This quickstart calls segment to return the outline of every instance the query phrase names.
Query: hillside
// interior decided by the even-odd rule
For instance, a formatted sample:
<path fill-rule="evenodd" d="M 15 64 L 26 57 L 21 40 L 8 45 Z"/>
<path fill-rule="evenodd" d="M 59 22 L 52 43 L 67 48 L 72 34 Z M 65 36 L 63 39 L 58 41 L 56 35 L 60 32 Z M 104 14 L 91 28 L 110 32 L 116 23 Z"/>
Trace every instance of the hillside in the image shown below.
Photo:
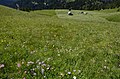
<path fill-rule="evenodd" d="M 0 5 L 2 5 L 12 7 L 16 7 L 14 3 L 15 2 L 18 0 L 0 0 Z"/>
<path fill-rule="evenodd" d="M 118 12 L 106 10 L 102 11 L 86 11 L 89 13 L 86 15 L 80 14 L 78 13 L 83 11 L 79 10 L 73 10 L 74 15 L 72 16 L 68 16 L 67 14 L 67 10 L 42 10 L 27 12 L 25 12 L 17 10 L 2 6 L 0 6 L 0 79 L 12 79 L 10 78 L 17 79 L 60 79 L 119 79 L 120 77 L 120 25 L 119 18 L 116 23 L 115 19 L 116 21 L 116 14 L 118 18 L 120 13 Z"/>

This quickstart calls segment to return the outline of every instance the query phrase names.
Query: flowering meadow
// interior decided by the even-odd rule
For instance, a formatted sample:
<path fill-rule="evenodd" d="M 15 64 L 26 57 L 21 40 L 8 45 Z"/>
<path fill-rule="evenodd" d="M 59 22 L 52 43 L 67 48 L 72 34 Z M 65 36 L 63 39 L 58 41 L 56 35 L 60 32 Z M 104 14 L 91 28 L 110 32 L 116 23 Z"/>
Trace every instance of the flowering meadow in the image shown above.
<path fill-rule="evenodd" d="M 78 9 L 73 11 L 74 15 L 72 16 L 68 16 L 67 14 L 67 10 L 45 10 L 26 12 L 21 11 L 9 8 L 2 6 L 0 6 L 0 79 L 120 79 L 120 21 L 119 19 L 115 20 L 115 19 L 117 14 L 118 17 L 120 14 L 119 12 L 115 12 L 115 10 L 95 11 L 88 11 L 88 14 L 86 15 L 79 14 L 79 13 Z M 112 18 L 114 19 L 114 21 L 113 22 Z"/>

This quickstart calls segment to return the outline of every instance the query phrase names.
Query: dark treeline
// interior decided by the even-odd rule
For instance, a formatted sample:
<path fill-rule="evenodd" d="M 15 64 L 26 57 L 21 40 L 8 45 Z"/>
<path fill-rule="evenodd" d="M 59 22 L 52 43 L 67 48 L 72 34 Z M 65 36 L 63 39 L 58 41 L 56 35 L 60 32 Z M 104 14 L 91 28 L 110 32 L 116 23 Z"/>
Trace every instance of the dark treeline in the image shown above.
<path fill-rule="evenodd" d="M 120 0 L 18 0 L 14 3 L 17 4 L 16 8 L 19 8 L 21 10 L 36 10 L 40 9 L 38 10 L 43 9 L 69 9 L 67 8 L 77 9 L 84 10 L 82 9 L 87 10 L 98 10 L 112 8 L 120 7 Z"/>

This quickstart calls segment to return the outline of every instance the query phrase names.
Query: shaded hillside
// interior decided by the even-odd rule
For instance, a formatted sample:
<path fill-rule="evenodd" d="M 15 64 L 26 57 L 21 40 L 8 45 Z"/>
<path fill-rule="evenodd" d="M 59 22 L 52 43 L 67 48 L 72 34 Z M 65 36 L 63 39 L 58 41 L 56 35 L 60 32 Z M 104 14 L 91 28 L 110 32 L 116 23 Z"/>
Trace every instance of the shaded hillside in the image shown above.
<path fill-rule="evenodd" d="M 0 5 L 8 6 L 11 7 L 15 8 L 15 6 L 14 2 L 18 1 L 16 0 L 0 0 Z"/>

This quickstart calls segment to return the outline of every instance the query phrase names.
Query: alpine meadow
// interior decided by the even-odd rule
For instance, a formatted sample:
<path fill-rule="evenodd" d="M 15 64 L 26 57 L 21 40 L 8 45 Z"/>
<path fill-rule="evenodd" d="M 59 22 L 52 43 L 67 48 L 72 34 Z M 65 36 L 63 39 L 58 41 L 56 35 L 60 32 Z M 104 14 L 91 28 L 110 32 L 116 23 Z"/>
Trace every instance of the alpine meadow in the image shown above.
<path fill-rule="evenodd" d="M 117 11 L 118 8 L 101 10 L 100 11 L 96 10 L 72 10 L 73 16 L 71 16 L 67 15 L 68 10 L 67 9 L 63 9 L 37 10 L 28 12 L 15 9 L 0 5 L 0 79 L 120 79 L 120 11 Z M 83 14 L 80 12 L 85 12 L 88 14 Z"/>

